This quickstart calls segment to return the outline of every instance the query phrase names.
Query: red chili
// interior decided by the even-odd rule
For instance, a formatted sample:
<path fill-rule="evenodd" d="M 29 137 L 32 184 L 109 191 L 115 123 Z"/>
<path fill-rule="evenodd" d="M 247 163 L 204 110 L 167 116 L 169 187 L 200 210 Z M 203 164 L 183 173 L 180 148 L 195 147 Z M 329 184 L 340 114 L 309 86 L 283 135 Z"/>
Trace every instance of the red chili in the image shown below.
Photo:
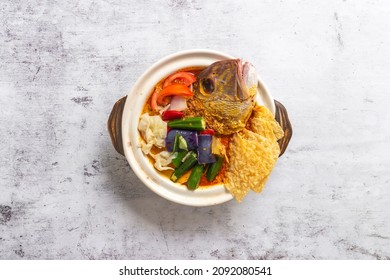
<path fill-rule="evenodd" d="M 198 134 L 203 135 L 214 135 L 215 133 L 216 132 L 212 129 L 206 129 L 202 131 Z"/>
<path fill-rule="evenodd" d="M 167 121 L 177 119 L 183 118 L 184 114 L 183 112 L 174 110 L 166 110 L 168 111 L 164 111 L 161 116 L 164 121 Z"/>

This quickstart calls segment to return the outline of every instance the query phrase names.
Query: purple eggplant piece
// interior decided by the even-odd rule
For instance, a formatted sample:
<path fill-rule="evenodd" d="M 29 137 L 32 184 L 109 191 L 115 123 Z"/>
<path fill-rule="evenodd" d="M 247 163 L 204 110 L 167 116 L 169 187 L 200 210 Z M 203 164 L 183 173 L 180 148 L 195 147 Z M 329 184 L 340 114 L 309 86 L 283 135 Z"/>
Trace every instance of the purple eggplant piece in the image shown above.
<path fill-rule="evenodd" d="M 197 149 L 198 145 L 198 136 L 196 131 L 174 129 L 173 129 L 168 132 L 165 140 L 166 148 L 168 152 L 172 152 L 173 150 L 176 133 L 179 133 L 186 141 L 188 150 L 193 150 Z"/>
<path fill-rule="evenodd" d="M 216 162 L 216 158 L 212 153 L 211 151 L 212 135 L 198 135 L 198 145 L 199 143 L 198 150 L 198 163 L 201 164 L 205 164 L 212 163 Z"/>

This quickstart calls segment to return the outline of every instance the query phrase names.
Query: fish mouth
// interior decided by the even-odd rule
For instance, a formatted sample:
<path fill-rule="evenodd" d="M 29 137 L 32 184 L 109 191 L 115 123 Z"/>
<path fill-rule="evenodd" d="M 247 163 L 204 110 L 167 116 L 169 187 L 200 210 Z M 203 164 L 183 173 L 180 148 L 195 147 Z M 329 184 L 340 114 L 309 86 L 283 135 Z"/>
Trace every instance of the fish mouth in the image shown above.
<path fill-rule="evenodd" d="M 245 62 L 240 59 L 236 59 L 236 64 L 238 83 L 241 88 L 243 92 L 240 94 L 239 98 L 241 99 L 245 98 L 244 94 L 246 97 L 250 97 L 254 96 L 254 89 L 257 88 L 258 78 L 257 73 L 253 65 L 248 62 Z M 245 92 L 246 94 L 243 93 Z"/>
<path fill-rule="evenodd" d="M 235 63 L 237 67 L 236 66 L 237 71 L 237 75 L 239 83 L 240 84 L 244 84 L 244 67 L 245 63 L 240 59 L 236 59 Z"/>

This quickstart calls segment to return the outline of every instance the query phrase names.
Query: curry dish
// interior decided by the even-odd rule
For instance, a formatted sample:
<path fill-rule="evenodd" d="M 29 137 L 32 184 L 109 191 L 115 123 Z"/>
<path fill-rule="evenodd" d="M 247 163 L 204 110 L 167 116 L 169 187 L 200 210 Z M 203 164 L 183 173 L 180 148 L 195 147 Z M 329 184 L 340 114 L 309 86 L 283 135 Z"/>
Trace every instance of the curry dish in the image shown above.
<path fill-rule="evenodd" d="M 176 183 L 185 186 L 191 191 L 200 188 L 207 188 L 219 184 L 224 184 L 227 190 L 240 202 L 251 189 L 256 192 L 261 192 L 265 183 L 277 160 L 279 153 L 279 147 L 276 141 L 283 136 L 283 132 L 273 115 L 266 107 L 257 105 L 254 99 L 257 93 L 258 83 L 257 74 L 253 66 L 238 59 L 218 61 L 208 66 L 181 69 L 173 73 L 156 84 L 145 105 L 138 126 L 141 138 L 140 147 L 159 173 Z"/>

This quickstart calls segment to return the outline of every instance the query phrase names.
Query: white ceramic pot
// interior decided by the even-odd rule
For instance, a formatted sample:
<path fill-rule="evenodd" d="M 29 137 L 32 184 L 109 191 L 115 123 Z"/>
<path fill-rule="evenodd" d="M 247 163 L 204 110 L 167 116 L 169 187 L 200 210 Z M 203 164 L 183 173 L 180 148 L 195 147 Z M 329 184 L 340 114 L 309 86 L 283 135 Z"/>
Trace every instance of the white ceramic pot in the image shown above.
<path fill-rule="evenodd" d="M 155 169 L 147 157 L 144 155 L 139 147 L 140 139 L 140 135 L 137 128 L 139 120 L 143 107 L 154 87 L 161 79 L 178 70 L 183 68 L 197 66 L 207 66 L 214 62 L 219 60 L 236 58 L 234 56 L 211 50 L 196 49 L 175 53 L 163 58 L 148 68 L 135 84 L 128 94 L 123 111 L 121 133 L 122 133 L 123 151 L 133 171 L 145 185 L 158 195 L 176 203 L 193 206 L 205 206 L 214 205 L 226 202 L 233 198 L 223 185 L 218 185 L 207 188 L 200 188 L 194 191 L 187 190 L 185 186 L 173 182 L 168 178 L 160 175 Z M 274 101 L 261 79 L 259 77 L 259 93 L 256 99 L 257 103 L 268 107 L 275 115 L 275 106 Z"/>

